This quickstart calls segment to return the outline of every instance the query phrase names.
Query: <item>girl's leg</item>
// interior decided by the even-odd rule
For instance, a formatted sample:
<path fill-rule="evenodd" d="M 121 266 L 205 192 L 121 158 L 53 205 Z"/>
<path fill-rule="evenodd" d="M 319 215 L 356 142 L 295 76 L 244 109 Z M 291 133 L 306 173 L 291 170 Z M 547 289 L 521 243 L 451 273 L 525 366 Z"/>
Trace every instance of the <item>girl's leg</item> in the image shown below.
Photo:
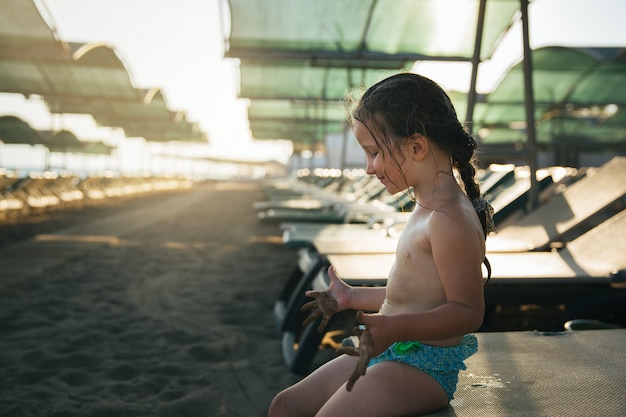
<path fill-rule="evenodd" d="M 414 416 L 443 409 L 448 405 L 447 395 L 441 386 L 431 377 L 417 368 L 397 362 L 384 361 L 367 369 L 366 375 L 357 380 L 351 392 L 342 387 L 322 406 L 316 417 L 358 416 L 363 417 L 399 416 Z"/>
<path fill-rule="evenodd" d="M 358 358 L 345 355 L 342 355 L 325 364 L 299 382 L 288 388 L 276 395 L 271 404 L 269 410 L 268 417 L 313 417 L 329 398 L 347 381 L 357 362 Z"/>

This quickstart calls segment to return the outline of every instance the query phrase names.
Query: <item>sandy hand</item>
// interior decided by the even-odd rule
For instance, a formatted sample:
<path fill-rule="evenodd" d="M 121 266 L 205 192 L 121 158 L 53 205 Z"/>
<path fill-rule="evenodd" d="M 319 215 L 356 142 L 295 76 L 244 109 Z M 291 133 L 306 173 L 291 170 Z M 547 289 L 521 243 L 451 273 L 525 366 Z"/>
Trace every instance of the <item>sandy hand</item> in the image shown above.
<path fill-rule="evenodd" d="M 359 326 L 354 329 L 355 333 L 359 336 L 359 347 L 352 347 L 344 346 L 337 349 L 336 352 L 340 354 L 344 353 L 351 356 L 358 356 L 359 358 L 358 362 L 348 380 L 346 387 L 347 391 L 351 391 L 355 383 L 361 376 L 365 375 L 369 362 L 372 357 L 371 353 L 372 347 L 372 339 L 364 326 Z"/>
<path fill-rule="evenodd" d="M 322 332 L 332 317 L 338 310 L 338 303 L 327 291 L 311 291 L 306 293 L 310 297 L 314 298 L 314 300 L 307 303 L 302 306 L 302 311 L 307 311 L 312 310 L 311 314 L 306 319 L 303 324 L 305 327 L 319 318 L 323 317 L 317 331 Z"/>

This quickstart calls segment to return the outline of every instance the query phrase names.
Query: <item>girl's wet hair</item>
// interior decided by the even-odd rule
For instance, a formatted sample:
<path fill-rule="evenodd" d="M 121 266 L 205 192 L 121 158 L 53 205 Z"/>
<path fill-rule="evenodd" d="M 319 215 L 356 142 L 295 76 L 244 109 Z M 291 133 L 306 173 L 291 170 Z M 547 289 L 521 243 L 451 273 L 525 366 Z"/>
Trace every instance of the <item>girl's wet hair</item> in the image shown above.
<path fill-rule="evenodd" d="M 493 228 L 491 208 L 481 197 L 480 187 L 475 178 L 477 164 L 476 151 L 477 143 L 459 121 L 453 104 L 444 90 L 432 80 L 414 73 L 399 73 L 374 84 L 362 95 L 351 115 L 352 119 L 363 123 L 380 146 L 382 145 L 391 151 L 390 156 L 394 157 L 398 154 L 393 151 L 409 137 L 415 134 L 424 135 L 440 149 L 450 155 L 452 164 L 460 177 L 465 192 L 474 205 L 482 226 L 485 238 Z M 487 261 L 487 268 L 490 276 L 490 268 Z"/>

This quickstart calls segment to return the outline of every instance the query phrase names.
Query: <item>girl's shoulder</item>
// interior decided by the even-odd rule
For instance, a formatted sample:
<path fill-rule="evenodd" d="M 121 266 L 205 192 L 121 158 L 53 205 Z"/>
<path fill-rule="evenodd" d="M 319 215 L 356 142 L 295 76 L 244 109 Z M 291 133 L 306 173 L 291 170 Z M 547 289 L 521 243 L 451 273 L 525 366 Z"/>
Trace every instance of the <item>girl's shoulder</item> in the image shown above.
<path fill-rule="evenodd" d="M 456 235 L 458 238 L 462 238 L 464 234 L 470 234 L 473 236 L 476 228 L 481 229 L 480 221 L 471 203 L 466 197 L 461 199 L 452 199 L 443 203 L 433 211 L 428 220 L 428 230 L 432 233 L 439 233 L 446 232 L 446 234 Z"/>

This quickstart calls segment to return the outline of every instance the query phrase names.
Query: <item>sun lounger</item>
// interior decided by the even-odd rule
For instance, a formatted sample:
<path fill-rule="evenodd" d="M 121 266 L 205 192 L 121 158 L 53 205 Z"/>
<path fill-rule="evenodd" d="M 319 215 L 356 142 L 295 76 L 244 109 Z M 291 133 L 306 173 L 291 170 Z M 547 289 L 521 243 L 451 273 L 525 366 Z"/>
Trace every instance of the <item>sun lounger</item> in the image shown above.
<path fill-rule="evenodd" d="M 275 186 L 268 188 L 264 188 L 265 201 L 258 201 L 253 204 L 253 209 L 260 210 L 274 208 L 283 204 L 300 200 L 309 200 L 309 205 L 319 204 L 323 201 L 331 201 L 339 199 L 355 200 L 359 198 L 361 194 L 367 192 L 366 186 L 374 182 L 372 176 L 363 173 L 359 174 L 354 174 L 344 175 L 337 177 L 325 177 L 321 178 L 314 176 L 300 178 L 296 180 L 286 181 L 279 181 L 280 186 Z"/>
<path fill-rule="evenodd" d="M 437 413 L 428 414 L 429 417 L 462 417 L 479 416 L 483 417 L 556 416 L 626 416 L 626 396 L 622 393 L 626 382 L 626 329 L 608 330 L 574 331 L 559 333 L 523 332 L 478 333 L 479 349 L 477 353 L 466 360 L 467 370 L 460 372 L 455 398 L 446 409 Z"/>
<path fill-rule="evenodd" d="M 20 181 L 19 177 L 10 173 L 8 175 L 3 172 L 0 175 L 0 221 L 2 221 L 19 217 L 27 208 L 23 199 L 16 195 L 13 189 L 14 185 Z"/>
<path fill-rule="evenodd" d="M 547 252 L 501 253 L 488 254 L 488 258 L 492 268 L 493 276 L 486 288 L 487 296 L 498 295 L 493 301 L 497 303 L 535 304 L 558 303 L 574 300 L 589 293 L 584 291 L 595 288 L 610 289 L 626 279 L 626 209 L 622 211 L 574 240 L 558 251 Z M 342 278 L 352 285 L 384 285 L 385 279 L 395 258 L 395 254 L 382 254 L 352 255 L 330 254 L 325 257 L 334 267 Z"/>
<path fill-rule="evenodd" d="M 383 189 L 380 195 L 366 202 L 362 201 L 338 203 L 323 207 L 318 210 L 280 209 L 272 209 L 258 213 L 259 220 L 263 222 L 280 223 L 293 223 L 300 222 L 334 224 L 342 223 L 346 224 L 351 223 L 367 223 L 371 216 L 380 214 L 411 211 L 414 206 L 414 202 L 410 198 L 409 194 L 401 194 L 393 195 L 389 194 Z"/>
<path fill-rule="evenodd" d="M 46 187 L 51 183 L 52 179 L 48 177 L 46 173 L 40 174 L 31 174 L 30 176 L 22 178 L 12 187 L 13 195 L 23 200 L 28 209 L 28 213 L 37 214 L 41 214 L 58 208 L 61 200 Z"/>
<path fill-rule="evenodd" d="M 276 178 L 262 182 L 262 190 L 268 199 L 284 199 L 302 197 L 317 193 L 321 189 L 333 190 L 342 188 L 344 185 L 351 186 L 367 176 L 364 175 L 360 176 L 330 176 L 322 176 L 312 174 L 300 176 L 293 176 L 285 178 Z"/>
<path fill-rule="evenodd" d="M 369 238 L 373 236 L 385 237 L 390 234 L 396 238 L 410 216 L 410 212 L 405 213 L 385 213 L 376 218 L 370 219 L 370 224 L 343 224 L 287 223 L 281 225 L 283 232 L 283 242 L 286 246 L 297 248 L 308 246 L 317 246 L 324 250 L 323 245 L 328 243 L 333 247 L 343 243 L 330 241 L 334 239 L 339 240 L 361 238 Z M 497 180 L 485 196 L 492 204 L 495 210 L 494 219 L 498 224 L 517 210 L 525 210 L 530 184 L 529 172 L 528 167 L 516 167 L 513 175 L 499 175 Z M 541 188 L 545 193 L 550 188 L 559 186 L 563 187 L 572 182 L 582 170 L 560 167 L 553 167 L 538 171 Z M 384 252 L 384 241 L 377 252 Z M 361 253 L 361 248 L 356 245 L 353 250 Z M 508 174 L 514 171 L 494 171 Z M 331 249 L 326 253 L 336 253 Z M 343 245 L 348 245 L 354 242 L 347 242 Z M 395 251 L 395 246 L 390 249 Z"/>
<path fill-rule="evenodd" d="M 528 166 L 517 166 L 514 171 L 514 175 L 509 176 L 499 184 L 483 194 L 494 210 L 493 220 L 497 227 L 501 228 L 516 221 L 522 216 L 528 213 L 528 206 L 530 190 L 530 170 Z M 539 189 L 539 205 L 546 202 L 561 189 L 571 184 L 581 177 L 586 170 L 563 167 L 540 168 L 536 173 Z"/>
<path fill-rule="evenodd" d="M 285 208 L 290 209 L 319 209 L 340 202 L 351 202 L 359 200 L 370 200 L 385 188 L 372 176 L 364 175 L 355 179 L 348 180 L 344 178 L 336 187 L 331 187 L 335 184 L 320 186 L 307 184 L 306 188 L 302 188 L 302 180 L 291 184 L 295 188 L 290 192 L 284 190 L 290 186 L 284 181 L 280 182 L 280 192 L 266 191 L 269 200 L 256 202 L 252 205 L 255 210 L 264 210 Z M 491 165 L 483 174 L 481 181 L 483 190 L 487 190 L 498 185 L 507 178 L 513 174 L 513 166 L 503 166 Z"/>
<path fill-rule="evenodd" d="M 257 202 L 253 204 L 253 208 L 258 211 L 277 210 L 282 210 L 286 212 L 293 211 L 317 211 L 330 209 L 343 204 L 349 204 L 357 202 L 363 203 L 380 199 L 386 190 L 383 184 L 377 181 L 370 181 L 361 188 L 361 189 L 347 193 L 327 193 L 313 197 L 265 201 Z"/>
<path fill-rule="evenodd" d="M 530 304 L 567 306 L 564 318 L 612 318 L 625 321 L 623 306 L 626 300 L 626 209 L 618 214 L 569 243 L 565 248 L 554 252 L 502 253 L 488 255 L 494 274 L 485 291 L 487 313 L 495 305 L 519 305 Z M 330 254 L 316 258 L 310 265 L 306 273 L 286 299 L 283 326 L 283 355 L 288 366 L 295 373 L 302 374 L 309 370 L 320 345 L 325 336 L 317 333 L 315 322 L 302 330 L 301 323 L 304 317 L 298 308 L 305 302 L 304 291 L 310 288 L 324 289 L 328 286 L 327 266 L 332 264 L 339 275 L 349 284 L 375 286 L 385 285 L 388 273 L 395 258 L 394 254 Z M 348 324 L 345 315 L 337 318 L 340 323 L 333 324 L 340 329 L 352 328 L 353 313 L 348 313 Z M 333 331 L 332 319 L 329 331 Z"/>
<path fill-rule="evenodd" d="M 253 207 L 257 211 L 273 209 L 291 209 L 312 210 L 319 209 L 330 206 L 334 204 L 346 202 L 352 202 L 360 200 L 367 201 L 381 194 L 385 186 L 378 182 L 375 177 L 363 175 L 364 176 L 351 180 L 339 182 L 339 180 L 323 187 L 312 186 L 295 195 L 282 195 L 270 197 L 270 200 L 254 202 Z"/>
<path fill-rule="evenodd" d="M 372 252 L 373 253 L 390 251 L 395 251 L 395 244 L 388 245 L 388 234 L 382 228 L 374 229 L 369 225 L 347 225 L 299 223 L 283 224 L 283 242 L 286 246 L 293 247 L 315 246 L 324 253 Z M 497 176 L 497 180 L 491 182 L 491 190 L 486 196 L 493 204 L 496 211 L 494 218 L 502 220 L 516 210 L 524 209 L 530 186 L 528 167 L 518 167 L 513 171 L 498 170 L 489 177 Z M 563 186 L 571 181 L 574 176 L 566 168 L 556 167 L 540 170 L 538 174 L 540 178 L 540 185 L 543 190 L 556 184 Z M 407 220 L 410 213 L 400 213 L 396 215 L 389 213 L 380 216 L 388 222 L 384 226 L 392 233 L 393 237 L 397 237 Z M 376 236 L 381 238 L 380 246 L 376 246 Z M 354 241 L 363 238 L 362 244 Z M 498 216 L 502 211 L 506 211 L 505 215 Z M 556 183 L 553 178 L 557 179 Z"/>
<path fill-rule="evenodd" d="M 514 223 L 500 229 L 496 235 L 490 236 L 487 240 L 487 252 L 516 252 L 548 250 L 552 247 L 557 247 L 587 230 L 621 209 L 626 201 L 626 157 L 617 157 L 595 170 L 589 169 L 585 176 L 564 189 L 561 193 L 554 195 L 548 201 Z"/>
<path fill-rule="evenodd" d="M 19 217 L 24 210 L 25 206 L 23 201 L 21 199 L 9 194 L 5 195 L 0 195 L 0 221 L 2 221 Z"/>
<path fill-rule="evenodd" d="M 85 197 L 84 193 L 78 188 L 79 178 L 73 175 L 61 175 L 49 181 L 46 185 L 47 190 L 59 198 L 61 208 L 75 207 L 81 204 Z"/>
<path fill-rule="evenodd" d="M 278 223 L 285 222 L 303 222 L 329 224 L 346 223 L 365 223 L 370 215 L 383 212 L 404 211 L 410 211 L 414 204 L 410 199 L 408 194 L 400 194 L 393 196 L 385 193 L 385 187 L 370 175 L 358 181 L 368 181 L 359 192 L 351 191 L 342 195 L 324 194 L 320 197 L 257 202 L 253 207 L 259 211 L 258 216 L 261 221 Z M 513 175 L 513 166 L 494 166 L 485 171 L 481 179 L 483 189 L 488 190 L 499 185 L 509 177 Z M 381 200 L 384 206 L 376 201 Z M 386 205 L 392 206 L 391 211 Z"/>
<path fill-rule="evenodd" d="M 293 219 L 297 221 L 299 214 L 306 220 L 311 217 L 327 220 L 322 214 L 326 211 L 333 211 L 342 204 L 353 202 L 357 200 L 364 201 L 379 197 L 384 187 L 372 176 L 358 179 L 359 186 L 357 192 L 353 189 L 341 195 L 327 192 L 327 188 L 321 188 L 321 194 L 312 193 L 315 197 L 309 195 L 300 198 L 278 199 L 256 202 L 252 207 L 257 210 L 272 210 L 272 214 L 262 213 L 261 218 L 274 217 L 285 217 L 289 220 Z M 518 170 L 525 167 L 512 168 L 514 166 L 498 166 L 494 165 L 487 169 L 481 180 L 481 188 L 488 191 L 494 189 L 498 192 L 514 182 Z M 335 224 L 337 219 L 343 219 L 343 217 L 333 215 L 329 221 Z M 385 202 L 394 203 L 393 198 L 388 196 L 381 199 Z M 551 183 L 546 177 L 545 185 Z M 529 189 L 529 180 L 527 185 L 521 187 Z M 297 242 L 307 238 L 303 237 L 302 239 L 296 238 Z M 300 214 L 302 210 L 306 211 L 306 214 Z M 363 184 L 364 179 L 370 182 Z M 288 240 L 288 245 L 294 242 Z M 524 200 L 518 205 L 523 204 Z"/>
<path fill-rule="evenodd" d="M 308 247 L 312 249 L 299 252 L 298 265 L 293 273 L 276 303 L 275 317 L 278 328 L 283 329 L 290 324 L 296 325 L 298 320 L 289 320 L 284 317 L 290 315 L 289 308 L 297 308 L 297 304 L 289 303 L 290 291 L 294 288 L 304 288 L 310 284 L 306 282 L 299 284 L 290 281 L 308 277 L 311 270 L 323 269 L 327 264 L 326 255 L 354 254 L 371 254 L 394 253 L 397 245 L 398 232 L 391 236 L 383 231 L 369 229 L 359 225 L 327 225 L 321 226 L 300 224 L 286 226 L 283 235 L 283 242 L 287 245 L 293 247 Z M 496 170 L 495 173 L 508 172 L 508 175 L 495 175 L 499 178 L 491 183 L 491 195 L 501 196 L 503 185 L 514 186 L 519 181 L 526 190 L 517 189 L 505 196 L 503 200 L 520 199 L 523 194 L 528 191 L 530 180 L 523 173 L 524 168 L 517 168 L 514 176 L 512 170 Z M 563 168 L 556 167 L 543 170 L 539 177 L 547 184 L 559 184 L 563 186 L 573 181 L 579 173 Z M 381 276 L 375 265 L 364 273 L 374 273 L 374 276 Z M 380 262 L 377 266 L 383 266 L 384 276 L 389 267 L 389 262 Z M 609 170 L 605 167 L 605 175 L 615 174 L 615 169 Z M 488 242 L 496 237 L 490 235 Z M 557 181 L 552 181 L 552 176 Z M 545 179 L 550 177 L 549 182 Z"/>
<path fill-rule="evenodd" d="M 390 249 L 385 249 L 385 241 L 391 240 L 396 241 L 411 213 L 384 213 L 374 219 L 370 219 L 368 224 L 332 224 L 324 225 L 305 223 L 283 224 L 282 240 L 284 245 L 291 248 L 314 247 L 327 248 L 327 245 L 335 246 L 342 245 L 350 247 L 352 252 L 361 250 L 362 246 L 358 242 L 369 239 L 381 241 L 380 247 L 374 249 L 380 252 L 385 252 Z M 395 250 L 395 243 L 390 250 Z"/>
<path fill-rule="evenodd" d="M 484 194 L 497 187 L 509 178 L 514 176 L 515 165 L 511 164 L 503 165 L 495 164 L 491 164 L 488 168 L 481 172 L 477 172 L 477 180 L 480 184 L 481 192 Z"/>

